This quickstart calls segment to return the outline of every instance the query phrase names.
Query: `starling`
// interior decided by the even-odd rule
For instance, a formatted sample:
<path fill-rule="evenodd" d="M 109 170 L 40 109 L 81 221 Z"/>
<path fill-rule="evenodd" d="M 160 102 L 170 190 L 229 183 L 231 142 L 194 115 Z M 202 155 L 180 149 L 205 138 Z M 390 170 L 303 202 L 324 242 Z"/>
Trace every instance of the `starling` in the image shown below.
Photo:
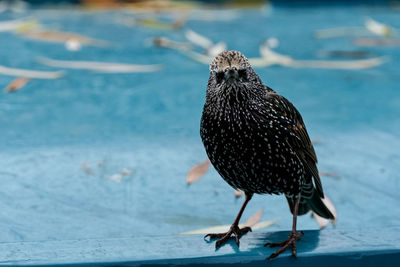
<path fill-rule="evenodd" d="M 288 202 L 293 218 L 293 227 L 288 239 L 279 243 L 268 243 L 264 246 L 277 247 L 282 247 L 270 255 L 269 259 L 277 256 L 290 247 L 292 251 L 292 255 L 296 257 L 296 241 L 301 240 L 302 232 L 296 232 L 297 215 L 302 215 L 311 210 L 322 217 L 329 219 L 335 218 L 321 200 L 324 196 L 321 182 L 316 164 L 317 158 L 301 115 L 291 102 L 264 84 L 251 67 L 246 57 L 236 51 L 225 51 L 216 56 L 211 63 L 206 98 L 201 120 L 200 133 L 206 152 L 212 164 L 225 181 L 235 189 L 239 189 L 245 192 L 246 199 L 229 231 L 225 233 L 209 234 L 204 237 L 221 238 L 216 243 L 217 248 L 234 236 L 238 246 L 240 236 L 252 230 L 248 227 L 239 228 L 239 221 L 244 210 L 254 193 L 261 194 L 284 194 Z"/>

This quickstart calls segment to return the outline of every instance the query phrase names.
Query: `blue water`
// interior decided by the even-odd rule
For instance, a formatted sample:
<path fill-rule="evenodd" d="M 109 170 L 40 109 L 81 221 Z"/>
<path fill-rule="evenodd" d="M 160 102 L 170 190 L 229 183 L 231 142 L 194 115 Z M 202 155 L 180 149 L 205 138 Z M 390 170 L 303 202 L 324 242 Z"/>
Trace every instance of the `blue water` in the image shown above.
<path fill-rule="evenodd" d="M 34 59 L 39 56 L 69 60 L 89 60 L 143 64 L 163 64 L 163 71 L 143 74 L 102 74 L 70 69 L 65 77 L 55 80 L 33 80 L 17 93 L 0 95 L 0 224 L 1 242 L 58 240 L 166 235 L 232 222 L 243 200 L 235 200 L 231 189 L 212 168 L 202 180 L 188 187 L 185 182 L 186 173 L 193 166 L 206 158 L 199 135 L 199 124 L 208 76 L 208 66 L 195 62 L 176 51 L 149 46 L 148 39 L 158 35 L 184 42 L 183 30 L 163 31 L 140 27 L 127 27 L 116 22 L 116 18 L 133 16 L 120 11 L 91 13 L 78 10 L 45 11 L 33 9 L 22 15 L 0 13 L 0 21 L 28 15 L 37 18 L 47 27 L 70 31 L 113 42 L 110 48 L 85 47 L 79 52 L 68 52 L 63 45 L 28 40 L 11 33 L 0 33 L 0 63 L 9 67 L 46 70 L 56 70 L 38 64 Z M 361 26 L 368 16 L 400 29 L 399 12 L 388 7 L 375 8 L 359 5 L 345 7 L 301 7 L 275 6 L 271 9 L 236 11 L 237 18 L 231 21 L 211 21 L 189 20 L 183 29 L 192 29 L 216 41 L 226 41 L 229 49 L 239 50 L 249 57 L 259 57 L 259 44 L 272 35 L 281 41 L 276 51 L 300 59 L 317 59 L 317 50 L 364 50 L 375 56 L 387 55 L 392 59 L 382 66 L 363 70 L 339 70 L 293 69 L 279 66 L 255 69 L 263 81 L 293 102 L 302 114 L 312 138 L 322 140 L 316 147 L 321 171 L 338 173 L 341 178 L 323 177 L 324 190 L 338 209 L 337 229 L 376 228 L 399 225 L 400 215 L 399 195 L 400 185 L 400 102 L 399 83 L 400 51 L 398 47 L 356 48 L 349 38 L 318 40 L 312 38 L 313 30 L 344 26 Z M 291 228 L 291 216 L 284 198 L 275 196 L 256 196 L 245 211 L 244 219 L 263 207 L 263 220 L 281 219 L 273 227 L 260 231 L 287 230 Z M 133 173 L 118 183 L 103 177 L 119 172 L 124 168 L 133 169 Z M 298 229 L 318 229 L 317 223 L 307 215 L 299 220 Z M 80 168 L 84 162 L 91 167 L 95 175 L 88 175 Z M 0 76 L 0 84 L 4 86 L 11 81 L 12 77 Z"/>

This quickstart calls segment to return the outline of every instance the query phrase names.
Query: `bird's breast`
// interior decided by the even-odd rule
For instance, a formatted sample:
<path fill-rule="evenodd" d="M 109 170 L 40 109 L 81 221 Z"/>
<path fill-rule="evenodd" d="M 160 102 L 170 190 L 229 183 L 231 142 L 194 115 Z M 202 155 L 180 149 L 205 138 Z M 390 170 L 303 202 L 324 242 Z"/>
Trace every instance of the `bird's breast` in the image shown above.
<path fill-rule="evenodd" d="M 268 128 L 268 118 L 264 117 L 265 121 L 259 121 L 256 116 L 249 112 L 250 109 L 238 108 L 234 109 L 230 108 L 229 112 L 220 112 L 216 114 L 203 113 L 201 124 L 201 135 L 208 157 L 215 168 L 220 174 L 232 187 L 241 189 L 248 192 L 261 193 L 278 193 L 291 191 L 290 187 L 293 182 L 298 183 L 299 170 L 302 168 L 295 153 L 291 149 L 276 130 Z"/>

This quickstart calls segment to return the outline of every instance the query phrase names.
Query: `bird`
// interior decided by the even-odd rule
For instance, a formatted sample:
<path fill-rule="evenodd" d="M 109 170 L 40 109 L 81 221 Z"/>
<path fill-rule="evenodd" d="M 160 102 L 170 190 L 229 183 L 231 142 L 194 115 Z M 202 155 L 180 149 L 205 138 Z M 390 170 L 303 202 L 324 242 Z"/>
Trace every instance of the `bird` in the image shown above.
<path fill-rule="evenodd" d="M 297 257 L 296 244 L 301 238 L 304 232 L 297 232 L 297 216 L 303 215 L 311 210 L 322 217 L 333 220 L 335 215 L 323 204 L 324 194 L 317 166 L 317 157 L 301 115 L 291 102 L 263 83 L 261 79 L 252 68 L 247 58 L 238 51 L 224 51 L 217 55 L 210 63 L 210 75 L 208 81 L 205 100 L 200 123 L 200 135 L 207 155 L 212 164 L 222 178 L 233 188 L 241 190 L 245 193 L 245 200 L 236 218 L 227 233 L 210 233 L 204 237 L 212 239 L 220 238 L 216 243 L 216 249 L 227 242 L 233 235 L 238 246 L 240 237 L 251 231 L 250 227 L 239 228 L 239 222 L 244 210 L 254 194 L 283 194 L 286 198 L 293 217 L 292 229 L 287 240 L 277 243 L 268 243 L 264 246 L 281 247 L 270 255 L 268 259 L 275 258 L 290 247 L 293 257 Z"/>

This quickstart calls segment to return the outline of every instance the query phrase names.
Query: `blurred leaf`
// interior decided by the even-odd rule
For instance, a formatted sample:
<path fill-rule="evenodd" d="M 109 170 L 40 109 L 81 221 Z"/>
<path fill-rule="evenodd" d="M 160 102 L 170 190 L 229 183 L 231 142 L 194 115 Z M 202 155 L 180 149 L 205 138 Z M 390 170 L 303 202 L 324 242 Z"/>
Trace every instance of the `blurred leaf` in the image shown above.
<path fill-rule="evenodd" d="M 227 50 L 227 46 L 225 42 L 219 42 L 215 44 L 207 49 L 205 53 L 210 56 L 213 57 L 217 56 L 218 54 L 222 53 L 222 52 Z"/>
<path fill-rule="evenodd" d="M 207 172 L 211 164 L 208 158 L 207 160 L 193 167 L 188 173 L 186 177 L 187 178 L 186 181 L 189 185 L 195 182 L 203 177 Z"/>
<path fill-rule="evenodd" d="M 195 56 L 196 52 L 192 52 L 194 53 L 191 57 L 203 63 L 204 62 L 211 62 L 212 58 L 216 56 L 227 49 L 227 46 L 225 42 L 221 42 L 215 43 L 213 42 L 208 38 L 198 33 L 191 30 L 187 30 L 186 32 L 185 30 L 185 36 L 189 41 L 195 45 L 199 46 L 205 50 L 204 54 L 209 58 L 201 59 L 199 58 L 201 57 Z"/>
<path fill-rule="evenodd" d="M 384 36 L 389 36 L 393 35 L 394 29 L 387 25 L 374 20 L 370 18 L 367 18 L 365 22 L 365 27 L 371 32 L 377 35 Z"/>
<path fill-rule="evenodd" d="M 234 189 L 234 196 L 237 198 L 242 197 L 240 196 L 244 195 L 244 192 L 243 191 L 238 189 Z"/>
<path fill-rule="evenodd" d="M 33 21 L 26 21 L 22 23 L 21 23 L 15 28 L 15 32 L 18 33 L 25 33 L 30 32 L 36 29 L 40 28 L 40 24 L 35 20 L 31 20 Z"/>
<path fill-rule="evenodd" d="M 259 211 L 254 214 L 244 223 L 242 224 L 246 227 L 252 227 L 258 223 L 259 223 L 262 217 L 262 213 L 263 211 L 261 208 Z"/>
<path fill-rule="evenodd" d="M 38 22 L 34 20 L 17 19 L 15 20 L 0 21 L 0 32 L 7 32 L 11 31 L 20 32 L 26 32 L 38 27 Z"/>
<path fill-rule="evenodd" d="M 310 68 L 333 69 L 362 69 L 375 67 L 383 64 L 389 61 L 389 57 L 381 56 L 383 57 L 378 57 L 366 59 L 359 60 L 337 61 L 322 61 L 314 60 L 297 60 L 288 65 L 289 66 L 297 68 Z"/>
<path fill-rule="evenodd" d="M 194 60 L 203 64 L 209 65 L 211 62 L 213 58 L 213 57 L 198 53 L 194 51 L 190 50 L 186 51 L 184 51 L 184 54 L 190 58 Z"/>
<path fill-rule="evenodd" d="M 289 56 L 280 54 L 270 49 L 266 43 L 263 43 L 260 47 L 260 52 L 262 56 L 267 62 L 284 66 L 298 68 L 310 68 L 333 69 L 360 69 L 369 68 L 373 67 L 378 66 L 388 61 L 389 57 L 378 57 L 366 59 L 358 60 L 354 60 L 340 61 L 336 60 L 332 61 L 316 60 L 295 60 Z"/>
<path fill-rule="evenodd" d="M 131 1 L 123 6 L 125 10 L 133 13 L 140 12 L 148 12 L 152 14 L 162 12 L 178 12 L 189 11 L 196 8 L 200 7 L 200 3 L 195 1 L 180 1 L 162 0 L 164 1 L 156 0 L 147 0 L 145 1 Z M 99 1 L 94 1 L 98 4 Z"/>
<path fill-rule="evenodd" d="M 180 42 L 173 41 L 165 37 L 157 37 L 153 39 L 153 43 L 155 46 L 164 47 L 176 50 L 184 50 L 182 51 L 188 50 L 191 48 L 191 44 L 190 43 Z"/>
<path fill-rule="evenodd" d="M 181 28 L 186 22 L 186 17 L 182 16 L 182 17 L 176 19 L 175 21 L 171 22 L 166 22 L 151 18 L 138 19 L 137 21 L 138 25 L 145 26 L 143 27 L 151 28 L 159 30 L 175 30 Z"/>
<path fill-rule="evenodd" d="M 161 65 L 157 64 L 151 65 L 140 65 L 132 64 L 112 63 L 105 62 L 87 61 L 77 61 L 55 60 L 41 57 L 37 60 L 42 64 L 48 66 L 54 67 L 76 69 L 83 69 L 90 70 L 98 72 L 107 73 L 120 73 L 143 72 L 152 72 L 161 70 Z"/>
<path fill-rule="evenodd" d="M 393 36 L 398 35 L 398 31 L 395 29 L 389 26 L 374 20 L 370 18 L 367 18 L 364 24 L 365 28 L 361 27 L 341 27 L 318 30 L 314 32 L 314 37 L 319 39 L 330 38 L 342 37 L 347 36 L 370 36 L 371 34 L 388 37 L 389 36 Z"/>
<path fill-rule="evenodd" d="M 204 36 L 198 33 L 191 30 L 186 30 L 185 32 L 185 36 L 187 40 L 188 40 L 194 44 L 201 47 L 205 49 L 208 49 L 214 45 L 214 44 L 211 40 Z"/>
<path fill-rule="evenodd" d="M 5 92 L 13 92 L 17 91 L 21 88 L 27 83 L 30 81 L 30 78 L 22 77 L 15 79 L 9 84 L 7 86 L 5 89 Z"/>
<path fill-rule="evenodd" d="M 129 175 L 133 173 L 133 170 L 132 170 L 125 168 L 124 168 L 121 173 L 121 175 L 126 176 L 124 175 Z"/>
<path fill-rule="evenodd" d="M 48 79 L 53 79 L 60 78 L 65 73 L 61 71 L 50 72 L 48 71 L 40 71 L 21 69 L 11 68 L 5 67 L 0 65 L 0 74 L 12 76 L 23 77 L 27 78 Z"/>
<path fill-rule="evenodd" d="M 136 27 L 138 26 L 159 30 L 175 30 L 180 28 L 185 24 L 187 20 L 187 16 L 185 13 L 181 13 L 175 20 L 171 21 L 162 21 L 155 17 L 151 17 L 149 16 L 141 18 L 131 17 L 127 17 L 119 18 L 115 21 L 126 26 Z"/>
<path fill-rule="evenodd" d="M 82 170 L 88 175 L 89 175 L 93 176 L 94 174 L 93 169 L 86 163 L 82 163 L 81 167 L 81 171 Z"/>

